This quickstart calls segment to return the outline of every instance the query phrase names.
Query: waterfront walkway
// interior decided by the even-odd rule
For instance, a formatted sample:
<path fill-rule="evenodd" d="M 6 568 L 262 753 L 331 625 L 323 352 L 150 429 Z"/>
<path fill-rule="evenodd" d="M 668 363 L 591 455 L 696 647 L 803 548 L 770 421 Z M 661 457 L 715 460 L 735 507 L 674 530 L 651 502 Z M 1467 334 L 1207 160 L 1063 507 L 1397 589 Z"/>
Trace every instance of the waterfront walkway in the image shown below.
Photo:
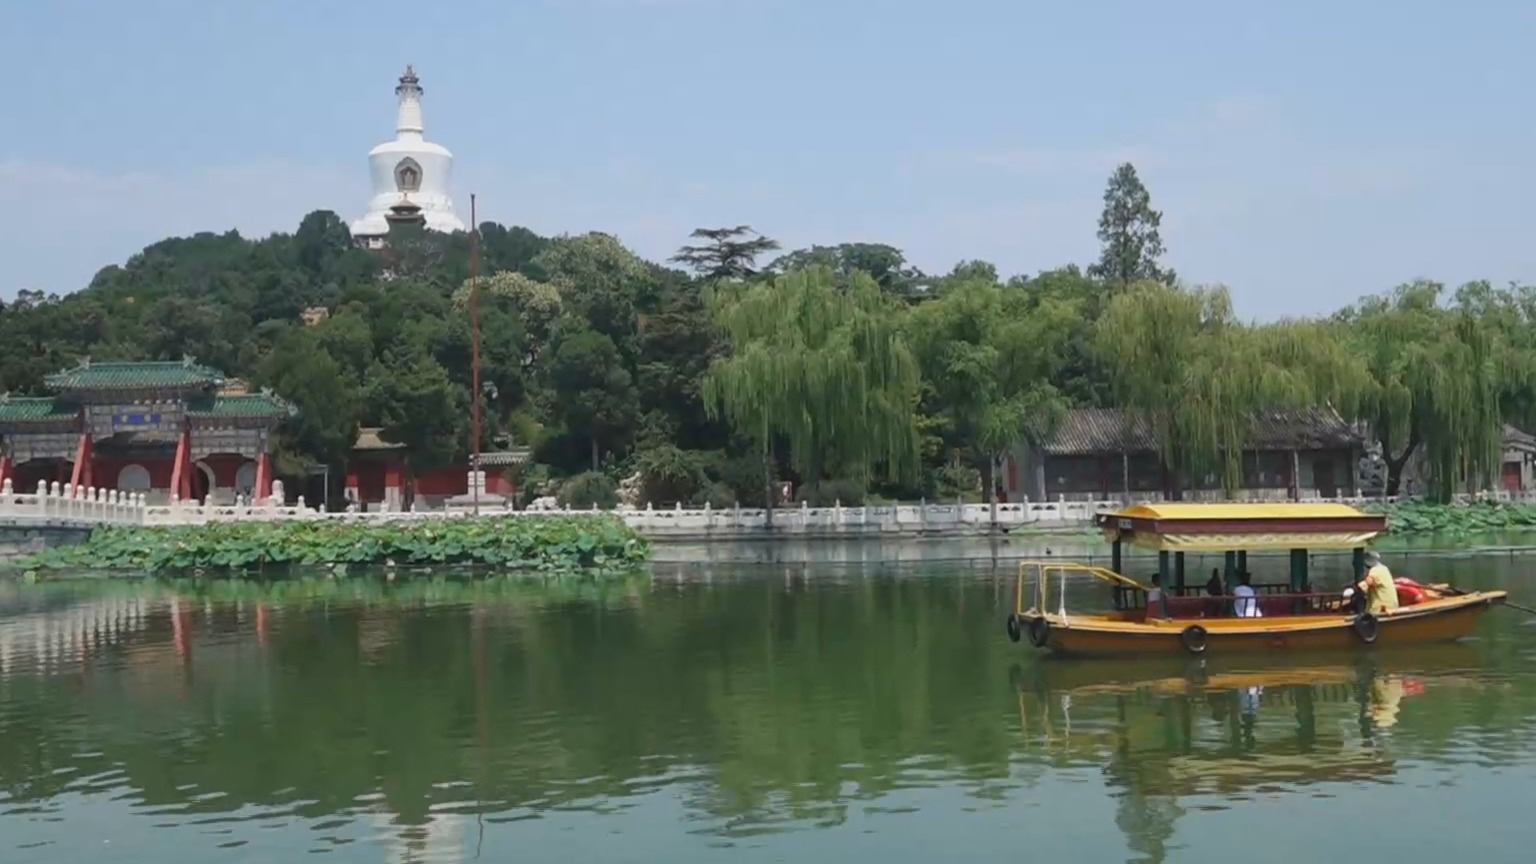
<path fill-rule="evenodd" d="M 457 518 L 471 514 L 469 509 L 356 512 L 323 512 L 306 504 L 302 497 L 292 504 L 282 502 L 277 494 L 270 501 L 217 504 L 190 502 L 148 503 L 144 495 L 55 484 L 27 492 L 15 490 L 7 479 L 0 490 L 0 527 L 90 528 L 99 525 L 197 525 L 218 522 L 300 520 L 351 520 L 384 521 Z M 775 509 L 772 514 L 773 534 L 806 536 L 966 535 L 1016 531 L 1076 531 L 1092 526 L 1095 515 L 1125 506 L 1120 500 L 988 504 L 923 502 L 852 507 L 812 507 L 802 504 Z M 620 509 L 613 512 L 638 531 L 651 537 L 690 539 L 760 535 L 768 532 L 768 514 L 761 508 L 684 509 L 679 505 L 669 508 Z M 520 518 L 546 518 L 594 511 L 558 509 L 512 511 L 499 506 L 481 508 L 481 514 Z M 1490 492 L 1478 497 L 1509 501 L 1536 501 L 1531 493 Z M 1359 505 L 1396 499 L 1339 498 L 1314 500 Z"/>

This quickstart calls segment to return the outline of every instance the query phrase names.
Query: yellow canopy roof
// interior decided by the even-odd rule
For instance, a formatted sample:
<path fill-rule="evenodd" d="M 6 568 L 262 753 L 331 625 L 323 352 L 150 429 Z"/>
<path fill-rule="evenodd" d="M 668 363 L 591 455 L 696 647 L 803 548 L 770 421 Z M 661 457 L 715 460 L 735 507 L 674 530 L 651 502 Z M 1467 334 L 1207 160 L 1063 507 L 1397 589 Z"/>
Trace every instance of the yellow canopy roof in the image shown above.
<path fill-rule="evenodd" d="M 1107 540 L 1130 543 L 1141 548 L 1175 551 L 1214 551 L 1270 549 L 1336 549 L 1361 547 L 1386 528 L 1385 516 L 1367 513 L 1345 504 L 1316 502 L 1238 503 L 1194 503 L 1174 502 L 1135 505 L 1098 516 L 1098 524 Z"/>
<path fill-rule="evenodd" d="M 1253 503 L 1231 502 L 1208 503 L 1164 502 L 1134 505 L 1109 514 L 1116 517 L 1150 519 L 1211 520 L 1258 519 L 1311 519 L 1356 518 L 1370 515 L 1348 505 L 1322 502 L 1275 502 Z"/>

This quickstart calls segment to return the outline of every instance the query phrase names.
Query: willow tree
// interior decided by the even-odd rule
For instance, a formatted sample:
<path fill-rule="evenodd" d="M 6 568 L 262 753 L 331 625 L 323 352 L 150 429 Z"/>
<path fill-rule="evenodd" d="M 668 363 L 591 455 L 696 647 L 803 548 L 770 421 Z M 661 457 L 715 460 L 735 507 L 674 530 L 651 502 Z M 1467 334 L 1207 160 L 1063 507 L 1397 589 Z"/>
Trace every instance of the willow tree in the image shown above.
<path fill-rule="evenodd" d="M 906 327 L 933 399 L 950 432 L 950 442 L 971 453 L 984 474 L 986 492 L 996 486 L 995 465 L 998 458 L 1023 439 L 1040 443 L 1050 433 L 1068 403 L 1052 382 L 1060 373 L 1073 320 L 1080 315 L 1076 304 L 995 283 L 995 274 L 949 283 L 940 298 L 916 306 Z"/>
<path fill-rule="evenodd" d="M 913 409 L 921 385 L 918 365 L 899 328 L 901 307 L 883 294 L 875 280 L 860 272 L 841 290 L 829 268 L 815 267 L 781 275 L 770 281 L 725 285 L 706 294 L 706 304 L 732 346 L 730 355 L 712 362 L 702 382 L 702 396 L 712 419 L 724 417 L 737 432 L 753 441 L 763 455 L 767 498 L 771 510 L 773 499 L 773 444 L 780 438 L 788 443 L 791 466 L 805 479 L 815 483 L 833 469 L 846 478 L 867 480 L 878 466 L 893 480 L 914 475 L 920 451 Z"/>
<path fill-rule="evenodd" d="M 1186 290 L 1144 281 L 1111 298 L 1096 326 L 1094 346 L 1110 376 L 1116 403 L 1149 419 L 1161 458 L 1180 486 L 1214 476 L 1229 493 L 1242 485 L 1243 456 L 1258 413 L 1342 400 L 1351 405 L 1363 376 L 1360 362 L 1349 353 L 1330 323 L 1291 321 L 1265 326 L 1246 325 L 1236 320 L 1225 288 Z"/>
<path fill-rule="evenodd" d="M 1403 469 L 1417 453 L 1422 460 L 1430 493 L 1444 501 L 1469 482 L 1487 482 L 1498 466 L 1502 434 L 1501 392 L 1507 361 L 1494 328 L 1470 308 L 1448 309 L 1441 304 L 1444 285 L 1423 281 L 1402 285 L 1391 293 L 1372 297 L 1338 314 L 1337 320 L 1348 328 L 1356 350 L 1366 363 L 1370 378 L 1361 393 L 1359 414 L 1379 441 L 1388 470 L 1387 494 L 1399 494 Z"/>

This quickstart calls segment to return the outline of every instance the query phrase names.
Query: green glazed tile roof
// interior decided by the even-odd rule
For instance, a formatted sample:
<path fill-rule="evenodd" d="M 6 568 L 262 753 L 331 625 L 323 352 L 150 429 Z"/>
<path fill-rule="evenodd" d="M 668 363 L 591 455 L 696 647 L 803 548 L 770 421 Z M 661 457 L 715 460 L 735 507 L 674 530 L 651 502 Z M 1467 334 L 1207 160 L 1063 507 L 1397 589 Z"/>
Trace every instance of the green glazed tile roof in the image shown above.
<path fill-rule="evenodd" d="M 78 416 L 79 407 L 59 402 L 51 397 L 17 397 L 5 395 L 0 397 L 0 422 L 55 421 L 72 419 Z"/>
<path fill-rule="evenodd" d="M 274 395 L 262 393 L 253 394 L 227 395 L 193 400 L 188 403 L 187 410 L 188 416 L 200 418 L 285 418 L 297 415 L 296 407 Z"/>
<path fill-rule="evenodd" d="M 224 377 L 219 371 L 203 365 L 181 361 L 161 361 L 97 362 L 85 361 L 71 369 L 47 376 L 45 382 L 49 388 L 56 390 L 167 389 L 214 385 L 222 381 Z"/>

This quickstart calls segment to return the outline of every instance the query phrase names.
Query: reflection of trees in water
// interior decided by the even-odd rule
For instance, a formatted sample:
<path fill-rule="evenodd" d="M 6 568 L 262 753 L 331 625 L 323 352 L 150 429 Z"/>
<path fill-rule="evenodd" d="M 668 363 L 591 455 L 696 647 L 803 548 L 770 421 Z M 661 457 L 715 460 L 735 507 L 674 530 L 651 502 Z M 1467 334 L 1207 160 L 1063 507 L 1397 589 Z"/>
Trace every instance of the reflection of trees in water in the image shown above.
<path fill-rule="evenodd" d="M 1309 765 L 1338 777 L 1380 766 L 1386 756 L 1356 765 L 1359 746 L 1340 732 L 1358 713 L 1333 692 L 1358 686 L 1266 687 L 1246 719 L 1233 689 L 1215 685 L 1173 695 L 1136 687 L 1118 696 L 1095 691 L 1095 671 L 1035 681 L 1043 666 L 998 640 L 992 584 L 970 580 L 848 579 L 831 589 L 799 577 L 557 590 L 444 586 L 312 585 L 313 597 L 237 594 L 225 602 L 185 604 L 192 651 L 176 653 L 170 613 L 157 606 L 131 640 L 31 674 L 0 676 L 0 800 L 43 800 L 69 791 L 132 791 L 133 801 L 172 812 L 225 813 L 248 806 L 315 819 L 390 811 L 396 832 L 452 814 L 534 815 L 557 807 L 594 809 L 659 791 L 676 797 L 707 832 L 741 835 L 845 820 L 850 810 L 904 788 L 943 784 L 990 796 L 1061 767 L 1099 766 L 1117 801 L 1117 822 L 1137 856 L 1162 859 L 1188 795 L 1252 787 L 1242 766 L 1264 761 L 1294 784 L 1318 782 Z M 1399 711 L 1390 753 L 1442 751 L 1471 724 L 1529 743 L 1536 700 L 1528 679 L 1514 686 L 1475 688 Z M 1062 694 L 1072 695 L 1072 736 L 1063 736 Z M 1006 663 L 1020 666 L 1018 693 L 1007 687 Z M 1030 715 L 1017 727 L 1005 719 L 1027 703 Z"/>
<path fill-rule="evenodd" d="M 117 768 L 138 802 L 153 806 L 215 813 L 249 805 L 311 816 L 355 812 L 376 792 L 404 824 L 425 824 L 432 807 L 539 812 L 558 805 L 584 807 L 661 788 L 677 791 L 719 826 L 770 827 L 786 822 L 839 822 L 853 802 L 873 800 L 899 786 L 944 779 L 974 786 L 1009 778 L 1008 696 L 994 643 L 966 618 L 961 602 L 988 585 L 868 580 L 831 592 L 770 580 L 721 586 L 670 585 L 633 597 L 481 602 L 473 616 L 462 606 L 266 604 L 266 645 L 254 636 L 254 606 L 191 604 L 191 659 L 176 655 L 163 620 L 130 653 L 77 659 L 74 668 L 37 677 L 27 693 L 14 693 L 0 722 L 0 775 L 11 797 L 48 798 L 79 787 L 69 773 L 33 786 L 57 767 L 91 759 Z M 176 687 L 138 688 L 144 668 L 163 670 Z M 91 685 L 81 691 L 78 670 L 93 668 Z M 968 601 L 983 614 L 991 610 L 984 596 Z"/>

